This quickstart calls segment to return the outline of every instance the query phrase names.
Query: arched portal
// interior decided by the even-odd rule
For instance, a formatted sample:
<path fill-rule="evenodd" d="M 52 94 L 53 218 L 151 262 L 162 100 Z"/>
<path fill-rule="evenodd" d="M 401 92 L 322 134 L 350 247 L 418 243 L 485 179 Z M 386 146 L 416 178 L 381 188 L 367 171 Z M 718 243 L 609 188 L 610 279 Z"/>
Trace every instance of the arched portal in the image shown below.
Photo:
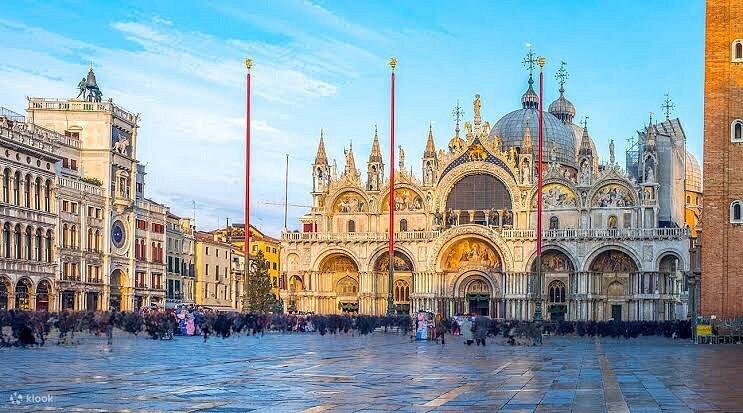
<path fill-rule="evenodd" d="M 15 308 L 19 310 L 31 310 L 31 305 L 30 296 L 32 288 L 32 284 L 30 280 L 26 278 L 23 278 L 17 282 L 15 289 Z"/>
<path fill-rule="evenodd" d="M 479 271 L 472 271 L 463 275 L 455 287 L 455 313 L 462 314 L 470 314 L 488 316 L 494 316 L 496 311 L 495 287 L 491 278 L 487 273 Z"/>
<path fill-rule="evenodd" d="M 401 314 L 409 314 L 411 309 L 410 292 L 413 281 L 413 273 L 414 269 L 413 262 L 405 252 L 395 250 L 392 262 L 394 278 L 393 287 L 393 300 L 396 313 Z M 384 251 L 375 259 L 373 267 L 378 291 L 388 291 L 389 277 L 388 279 L 390 258 L 388 251 Z M 386 307 L 386 299 L 384 305 Z"/>
<path fill-rule="evenodd" d="M 445 249 L 441 257 L 440 266 L 443 271 L 448 272 L 458 272 L 466 268 L 473 267 L 484 268 L 491 271 L 500 272 L 502 267 L 502 261 L 500 255 L 490 243 L 482 239 L 474 237 L 466 237 L 455 241 Z"/>
<path fill-rule="evenodd" d="M 36 311 L 50 311 L 50 306 L 51 286 L 48 280 L 43 280 L 38 283 L 36 294 Z"/>
<path fill-rule="evenodd" d="M 324 257 L 319 266 L 321 289 L 327 291 L 334 293 L 335 299 L 329 297 L 321 302 L 318 311 L 322 313 L 345 312 L 359 312 L 359 273 L 358 266 L 354 260 L 349 256 L 343 253 L 334 253 Z"/>
<path fill-rule="evenodd" d="M 11 287 L 11 282 L 5 277 L 0 277 L 0 310 L 7 310 L 9 305 L 8 299 Z"/>
<path fill-rule="evenodd" d="M 571 258 L 563 252 L 559 250 L 547 247 L 542 254 L 541 261 L 541 269 L 542 273 L 570 273 L 576 271 Z M 537 271 L 536 263 L 536 257 L 532 259 L 531 269 L 532 273 Z"/>
<path fill-rule="evenodd" d="M 504 183 L 493 175 L 487 174 L 472 174 L 464 177 L 457 182 L 449 193 L 446 200 L 447 224 L 462 224 L 473 223 L 492 226 L 507 225 L 503 220 L 512 219 L 512 203 L 510 192 Z M 499 214 L 499 222 L 494 222 L 495 213 Z"/>

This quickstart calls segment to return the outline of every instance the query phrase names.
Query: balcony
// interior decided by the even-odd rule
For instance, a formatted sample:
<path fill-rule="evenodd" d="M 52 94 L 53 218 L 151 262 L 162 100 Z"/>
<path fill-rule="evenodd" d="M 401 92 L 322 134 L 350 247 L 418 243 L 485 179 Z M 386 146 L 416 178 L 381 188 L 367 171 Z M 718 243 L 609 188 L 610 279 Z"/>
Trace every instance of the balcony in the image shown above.
<path fill-rule="evenodd" d="M 77 180 L 64 177 L 58 177 L 58 186 L 64 188 L 69 188 L 81 192 L 88 194 L 99 196 L 104 196 L 102 187 L 94 185 L 84 182 L 81 180 Z"/>
<path fill-rule="evenodd" d="M 654 228 L 648 229 L 633 228 L 629 229 L 563 229 L 543 230 L 543 238 L 549 240 L 596 240 L 623 239 L 627 240 L 662 239 L 681 239 L 688 238 L 690 233 L 689 229 L 683 228 Z M 346 233 L 306 232 L 282 232 L 281 240 L 287 242 L 364 242 L 389 241 L 388 233 L 384 232 Z M 507 240 L 536 240 L 536 230 L 530 229 L 510 229 L 490 228 L 493 234 Z M 395 233 L 395 240 L 403 242 L 408 241 L 422 241 L 433 240 L 444 234 L 446 231 L 412 231 Z"/>

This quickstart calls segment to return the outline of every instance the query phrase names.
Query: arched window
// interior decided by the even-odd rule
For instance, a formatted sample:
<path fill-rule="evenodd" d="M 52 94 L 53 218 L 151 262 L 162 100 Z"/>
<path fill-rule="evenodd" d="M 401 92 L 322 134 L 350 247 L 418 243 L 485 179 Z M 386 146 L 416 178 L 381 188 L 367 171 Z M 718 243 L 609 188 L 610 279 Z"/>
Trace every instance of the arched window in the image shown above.
<path fill-rule="evenodd" d="M 24 240 L 24 251 L 25 249 L 24 259 L 30 260 L 33 259 L 32 249 L 32 245 L 33 237 L 32 230 L 30 226 L 27 226 L 26 228 Z"/>
<path fill-rule="evenodd" d="M 351 233 L 355 232 L 356 228 L 355 227 L 355 221 L 353 220 L 349 220 L 347 223 L 347 232 Z"/>
<path fill-rule="evenodd" d="M 34 198 L 33 207 L 38 210 L 41 208 L 40 199 L 41 201 L 41 178 L 37 178 L 35 181 L 34 192 Z"/>
<path fill-rule="evenodd" d="M 77 239 L 77 229 L 75 225 L 72 225 L 70 231 L 70 244 L 71 248 L 77 248 L 78 244 Z"/>
<path fill-rule="evenodd" d="M 9 203 L 10 176 L 11 172 L 10 169 L 6 168 L 3 172 L 3 186 L 2 199 L 4 203 Z"/>
<path fill-rule="evenodd" d="M 20 205 L 20 194 L 21 176 L 20 172 L 16 172 L 15 175 L 13 183 L 13 203 L 16 205 Z"/>
<path fill-rule="evenodd" d="M 564 303 L 566 300 L 565 289 L 565 285 L 562 281 L 554 280 L 549 285 L 549 301 L 553 303 Z"/>
<path fill-rule="evenodd" d="M 12 244 L 11 237 L 10 224 L 6 222 L 3 227 L 3 234 L 2 238 L 3 246 L 3 256 L 6 258 L 11 258 L 11 242 Z"/>
<path fill-rule="evenodd" d="M 30 175 L 26 175 L 24 182 L 24 202 L 23 206 L 29 208 L 32 206 L 31 201 L 31 185 L 32 179 Z"/>
<path fill-rule="evenodd" d="M 743 223 L 743 201 L 737 200 L 739 201 L 735 201 L 731 204 L 730 217 L 731 223 Z"/>
<path fill-rule="evenodd" d="M 43 235 L 42 230 L 38 227 L 35 234 L 34 257 L 36 261 L 42 261 L 42 243 Z"/>
<path fill-rule="evenodd" d="M 732 61 L 735 62 L 743 62 L 743 40 L 739 39 L 738 39 L 733 42 L 732 47 Z"/>
<path fill-rule="evenodd" d="M 399 230 L 402 232 L 408 231 L 408 221 L 405 219 L 401 219 L 400 222 L 399 226 Z"/>
<path fill-rule="evenodd" d="M 731 142 L 743 142 L 743 120 L 737 119 L 732 122 L 731 128 Z"/>
<path fill-rule="evenodd" d="M 22 257 L 21 242 L 21 228 L 19 224 L 16 224 L 14 231 L 14 258 L 19 259 L 23 258 Z"/>
<path fill-rule="evenodd" d="M 51 181 L 47 180 L 45 185 L 44 188 L 44 210 L 47 212 L 51 212 Z"/>
<path fill-rule="evenodd" d="M 156 261 L 157 257 L 157 251 L 155 242 L 152 242 L 151 245 L 151 257 L 153 261 Z"/>
<path fill-rule="evenodd" d="M 52 239 L 53 239 L 51 230 L 48 230 L 46 234 L 45 247 L 45 256 L 46 262 L 52 262 Z"/>
<path fill-rule="evenodd" d="M 95 251 L 100 252 L 101 250 L 101 235 L 100 230 L 96 230 L 95 233 L 95 241 L 94 245 Z"/>
<path fill-rule="evenodd" d="M 549 228 L 551 230 L 553 230 L 559 229 L 559 218 L 555 216 L 550 217 Z"/>
<path fill-rule="evenodd" d="M 407 281 L 401 280 L 396 280 L 394 287 L 394 301 L 398 302 L 402 302 L 409 301 L 409 285 Z"/>
<path fill-rule="evenodd" d="M 93 229 L 91 228 L 88 229 L 87 238 L 87 250 L 89 251 L 93 251 Z"/>
<path fill-rule="evenodd" d="M 67 246 L 68 248 L 69 238 L 68 232 L 69 230 L 67 224 L 63 224 L 62 233 L 62 247 L 66 248 Z"/>

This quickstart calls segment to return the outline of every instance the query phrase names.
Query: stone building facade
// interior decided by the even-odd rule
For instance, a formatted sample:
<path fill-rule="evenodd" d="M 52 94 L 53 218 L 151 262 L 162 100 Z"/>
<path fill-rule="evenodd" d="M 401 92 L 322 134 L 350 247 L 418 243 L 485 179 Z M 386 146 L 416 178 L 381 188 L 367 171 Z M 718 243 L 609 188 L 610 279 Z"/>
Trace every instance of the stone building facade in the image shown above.
<path fill-rule="evenodd" d="M 151 304 L 163 306 L 165 293 L 165 267 L 162 250 L 165 240 L 165 207 L 144 197 L 144 169 L 136 157 L 138 116 L 113 103 L 111 99 L 104 102 L 92 68 L 80 83 L 78 97 L 69 99 L 29 98 L 26 117 L 3 110 L 0 114 L 0 168 L 3 177 L 4 191 L 0 200 L 0 220 L 3 228 L 0 259 L 0 308 L 95 310 L 119 309 L 130 310 Z"/>
<path fill-rule="evenodd" d="M 218 310 L 229 310 L 234 309 L 235 295 L 235 288 L 232 269 L 232 245 L 219 240 L 214 233 L 196 231 L 195 236 L 195 267 L 196 271 L 195 286 L 195 301 L 196 305 L 206 306 Z"/>
<path fill-rule="evenodd" d="M 564 95 L 564 87 L 544 115 L 545 149 L 543 279 L 536 280 L 536 156 L 538 101 L 530 76 L 528 89 L 522 97 L 522 108 L 507 114 L 492 126 L 482 118 L 480 96 L 473 100 L 473 117 L 461 130 L 458 116 L 453 136 L 444 149 L 437 149 L 430 127 L 418 177 L 411 173 L 401 147 L 395 193 L 395 247 L 392 295 L 398 313 L 425 310 L 451 315 L 471 312 L 506 319 L 530 319 L 534 314 L 536 300 L 541 300 L 547 318 L 578 320 L 667 320 L 685 316 L 681 292 L 688 261 L 689 231 L 684 225 L 683 187 L 661 188 L 661 182 L 683 182 L 683 170 L 678 163 L 663 161 L 685 158 L 684 146 L 661 143 L 658 132 L 663 125 L 650 122 L 640 133 L 642 144 L 633 173 L 620 167 L 615 159 L 613 142 L 609 143 L 610 160 L 601 164 L 587 125 L 574 125 L 575 107 Z M 282 266 L 281 296 L 287 310 L 323 313 L 357 312 L 367 314 L 385 314 L 388 303 L 388 232 L 389 184 L 376 131 L 364 178 L 356 166 L 352 147 L 345 150 L 345 170 L 336 172 L 327 155 L 322 134 L 313 169 L 313 208 L 300 219 L 302 231 L 282 233 Z"/>
<path fill-rule="evenodd" d="M 167 241 L 167 274 L 166 307 L 174 308 L 180 305 L 187 305 L 194 304 L 194 280 L 195 276 L 194 257 L 195 242 L 190 218 L 182 218 L 170 212 L 167 215 L 166 235 Z"/>
<path fill-rule="evenodd" d="M 716 0 L 707 2 L 706 17 L 704 112 L 704 182 L 701 289 L 701 314 L 722 317 L 743 317 L 743 0 Z"/>

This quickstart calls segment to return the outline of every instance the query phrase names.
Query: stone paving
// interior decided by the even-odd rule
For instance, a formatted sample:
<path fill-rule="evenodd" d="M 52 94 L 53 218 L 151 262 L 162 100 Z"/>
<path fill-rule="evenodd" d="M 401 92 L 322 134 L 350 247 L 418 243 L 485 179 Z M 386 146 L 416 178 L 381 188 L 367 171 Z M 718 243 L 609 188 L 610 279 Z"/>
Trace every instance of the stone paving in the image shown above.
<path fill-rule="evenodd" d="M 117 336 L 111 349 L 103 338 L 85 337 L 77 346 L 0 350 L 0 411 L 158 411 L 261 412 L 456 411 L 588 412 L 715 411 L 743 411 L 743 345 L 696 346 L 685 341 L 656 338 L 626 340 L 548 337 L 542 347 L 514 347 L 490 344 L 486 347 L 466 346 L 452 336 L 444 348 L 434 343 L 412 342 L 400 335 L 378 333 L 368 337 L 270 334 L 262 338 L 241 336 L 225 339 L 215 338 L 179 337 L 172 341 L 154 341 L 143 337 Z"/>

